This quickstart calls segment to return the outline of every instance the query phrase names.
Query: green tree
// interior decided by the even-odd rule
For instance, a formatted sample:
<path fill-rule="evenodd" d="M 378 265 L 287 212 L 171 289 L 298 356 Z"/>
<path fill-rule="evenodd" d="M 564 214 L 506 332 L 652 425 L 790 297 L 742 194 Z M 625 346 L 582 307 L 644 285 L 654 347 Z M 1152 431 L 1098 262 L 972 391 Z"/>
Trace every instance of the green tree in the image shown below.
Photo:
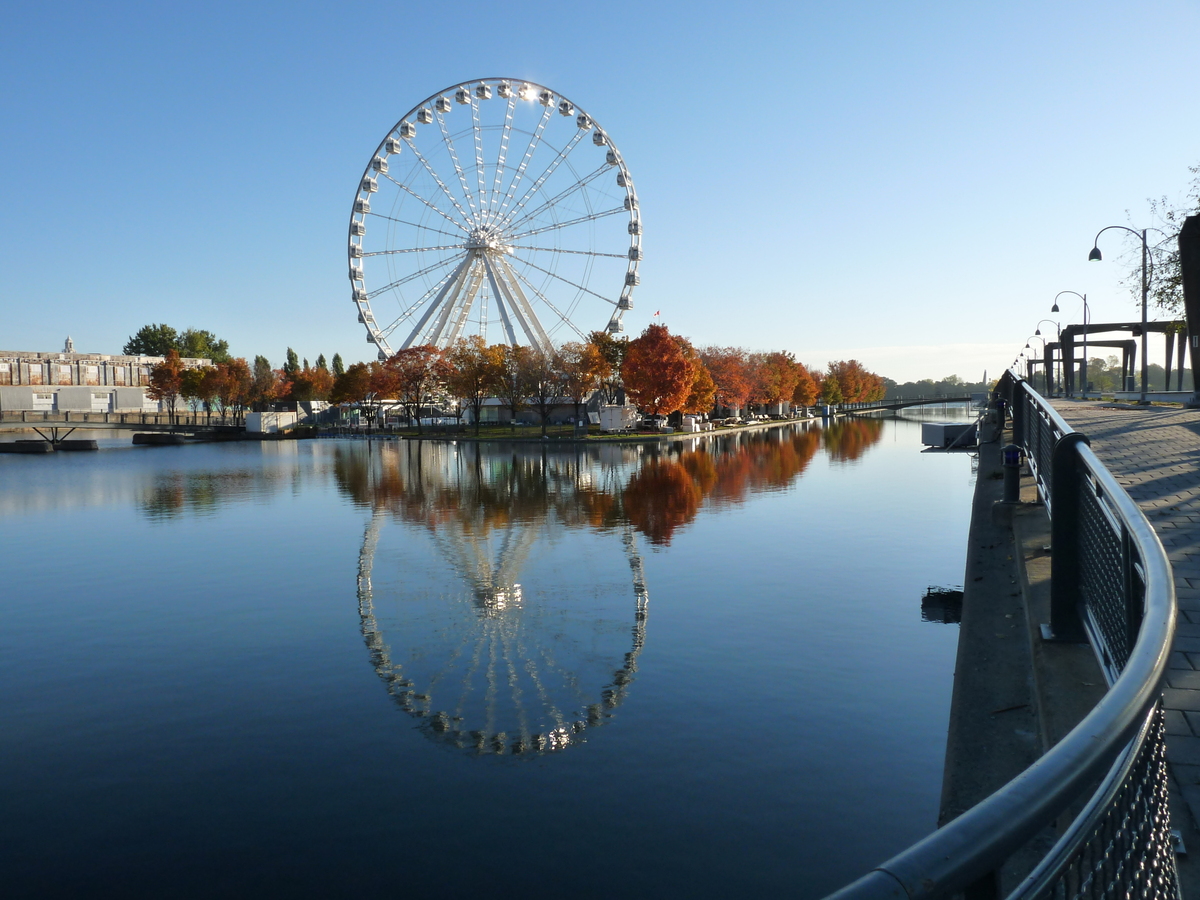
<path fill-rule="evenodd" d="M 316 368 L 328 370 L 326 359 L 323 354 L 320 354 L 316 361 Z"/>
<path fill-rule="evenodd" d="M 231 358 L 228 351 L 228 342 L 217 338 L 212 332 L 205 330 L 188 328 L 179 335 L 175 347 L 184 358 L 204 358 L 209 359 L 216 363 L 227 363 Z"/>
<path fill-rule="evenodd" d="M 169 351 L 178 349 L 178 335 L 175 329 L 165 324 L 152 324 L 141 327 L 125 344 L 123 350 L 124 355 L 139 356 L 154 356 L 165 357 Z"/>
<path fill-rule="evenodd" d="M 275 392 L 277 379 L 274 371 L 269 361 L 266 357 L 259 355 L 255 357 L 251 377 L 251 383 L 248 393 L 248 401 L 251 405 L 259 407 L 260 411 L 265 408 L 266 404 L 275 397 Z"/>
<path fill-rule="evenodd" d="M 332 359 L 332 373 L 336 379 L 345 373 L 345 367 L 341 356 L 337 353 L 335 353 Z"/>
<path fill-rule="evenodd" d="M 296 352 L 289 346 L 286 351 L 286 360 L 283 366 L 284 373 L 291 379 L 295 374 L 301 370 L 299 358 Z"/>

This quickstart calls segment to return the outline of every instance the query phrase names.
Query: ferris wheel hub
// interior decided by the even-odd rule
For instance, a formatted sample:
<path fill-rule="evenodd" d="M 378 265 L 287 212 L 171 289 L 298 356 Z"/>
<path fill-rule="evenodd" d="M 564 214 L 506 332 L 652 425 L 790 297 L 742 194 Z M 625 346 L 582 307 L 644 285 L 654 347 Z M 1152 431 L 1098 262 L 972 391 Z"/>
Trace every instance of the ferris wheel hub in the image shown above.
<path fill-rule="evenodd" d="M 505 238 L 504 231 L 494 226 L 481 226 L 470 231 L 465 245 L 467 249 L 489 251 L 495 253 L 511 253 L 511 248 Z"/>

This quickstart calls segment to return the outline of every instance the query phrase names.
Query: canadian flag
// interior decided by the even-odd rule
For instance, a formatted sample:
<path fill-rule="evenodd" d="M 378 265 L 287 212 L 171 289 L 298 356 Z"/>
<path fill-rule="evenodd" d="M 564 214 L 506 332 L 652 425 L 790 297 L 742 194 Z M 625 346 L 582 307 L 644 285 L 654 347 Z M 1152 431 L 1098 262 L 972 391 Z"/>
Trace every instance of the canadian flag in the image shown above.
<path fill-rule="evenodd" d="M 653 317 L 657 317 L 660 316 L 660 311 L 656 311 L 653 315 Z"/>

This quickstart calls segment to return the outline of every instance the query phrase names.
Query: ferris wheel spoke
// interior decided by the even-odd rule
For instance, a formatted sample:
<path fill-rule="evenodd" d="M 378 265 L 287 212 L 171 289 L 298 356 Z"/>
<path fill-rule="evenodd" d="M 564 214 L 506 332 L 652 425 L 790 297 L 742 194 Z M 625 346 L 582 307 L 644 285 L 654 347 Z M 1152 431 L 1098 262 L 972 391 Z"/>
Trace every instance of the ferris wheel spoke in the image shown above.
<path fill-rule="evenodd" d="M 510 210 L 508 214 L 501 222 L 502 226 L 512 219 L 536 193 L 578 144 L 586 132 L 577 129 L 568 144 L 559 152 L 533 184 L 527 189 L 520 199 Z"/>
<path fill-rule="evenodd" d="M 465 249 L 464 244 L 457 244 L 455 245 L 449 245 L 425 247 L 403 248 L 379 251 L 363 252 L 362 258 L 380 256 L 388 256 L 412 253 L 457 250 L 461 250 Z"/>
<path fill-rule="evenodd" d="M 418 193 L 413 190 L 406 185 L 386 174 L 382 177 L 384 177 L 391 182 L 445 219 L 457 228 L 466 233 L 470 231 L 469 227 L 457 221 L 443 210 Z M 442 187 L 445 190 L 444 184 Z"/>
<path fill-rule="evenodd" d="M 374 290 L 368 293 L 368 301 L 388 291 L 401 286 L 418 278 L 431 273 L 444 266 L 454 263 L 456 259 L 452 257 L 441 260 Z"/>
<path fill-rule="evenodd" d="M 437 174 L 423 154 L 417 149 L 413 139 L 407 138 L 406 142 L 418 160 L 462 217 L 467 226 L 464 230 L 468 230 L 472 223 L 471 217 L 465 211 Z"/>
<path fill-rule="evenodd" d="M 586 175 L 573 184 L 543 203 L 535 209 L 527 212 L 518 218 L 510 221 L 507 226 L 511 229 L 520 227 L 522 223 L 533 220 L 543 212 L 557 204 L 571 194 L 581 190 L 604 173 L 612 169 L 606 164 L 602 164 L 599 168 Z"/>
<path fill-rule="evenodd" d="M 422 230 L 425 230 L 446 236 L 457 238 L 461 237 L 461 234 L 457 234 L 438 229 L 431 226 L 408 221 L 389 216 L 379 213 L 367 213 L 367 215 Z"/>
<path fill-rule="evenodd" d="M 612 305 L 617 305 L 617 301 L 612 300 L 601 295 L 554 272 L 537 265 L 526 259 L 519 257 L 514 254 L 513 258 L 518 260 L 533 268 L 534 268 L 575 288 L 598 298 Z"/>
<path fill-rule="evenodd" d="M 477 225 L 479 217 L 474 197 L 467 183 L 465 173 L 459 161 L 455 147 L 446 126 L 443 114 L 439 110 L 436 114 L 439 126 L 451 158 L 466 199 L 471 209 L 471 221 Z"/>
<path fill-rule="evenodd" d="M 476 164 L 476 171 L 478 186 L 478 193 L 480 208 L 479 215 L 481 220 L 485 217 L 487 212 L 485 205 L 488 201 L 484 168 L 483 149 L 479 102 L 477 98 L 472 97 L 471 103 L 473 136 Z"/>
<path fill-rule="evenodd" d="M 496 213 L 495 206 L 499 199 L 503 175 L 505 168 L 508 149 L 516 103 L 516 94 L 514 93 L 508 100 L 504 124 L 502 130 L 497 163 L 493 179 L 493 185 L 488 198 L 488 224 L 492 222 Z"/>
<path fill-rule="evenodd" d="M 541 141 L 544 130 L 552 115 L 552 107 L 546 105 L 542 116 L 532 135 L 524 155 L 510 183 L 503 202 L 497 212 L 497 218 L 492 221 L 503 221 L 506 216 L 506 210 L 522 180 L 530 160 L 536 148 Z"/>
<path fill-rule="evenodd" d="M 617 207 L 609 210 L 589 214 L 570 220 L 545 226 L 510 236 L 510 241 L 568 227 L 579 224 L 600 219 L 609 216 L 625 212 L 624 207 Z"/>
<path fill-rule="evenodd" d="M 564 314 L 541 293 L 530 281 L 522 276 L 514 270 L 512 270 L 514 276 L 524 282 L 535 295 L 564 323 L 582 339 L 586 340 L 587 336 L 576 326 L 571 322 L 568 316 Z"/>
<path fill-rule="evenodd" d="M 541 247 L 525 245 L 512 245 L 517 249 L 541 252 L 563 253 L 596 257 L 612 258 L 625 260 L 629 259 L 628 254 L 619 254 L 590 251 L 573 250 L 562 248 Z"/>

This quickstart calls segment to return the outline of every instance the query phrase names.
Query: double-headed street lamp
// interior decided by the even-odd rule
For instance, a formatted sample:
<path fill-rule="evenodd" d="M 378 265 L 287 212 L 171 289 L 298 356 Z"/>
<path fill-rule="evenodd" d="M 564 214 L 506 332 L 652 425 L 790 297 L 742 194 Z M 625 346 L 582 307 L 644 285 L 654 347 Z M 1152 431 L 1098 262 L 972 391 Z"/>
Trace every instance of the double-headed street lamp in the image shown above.
<path fill-rule="evenodd" d="M 1148 373 L 1147 344 L 1147 319 L 1148 297 L 1150 283 L 1149 258 L 1147 240 L 1147 229 L 1138 230 L 1122 225 L 1106 226 L 1098 232 L 1094 241 L 1094 245 L 1088 256 L 1089 261 L 1102 261 L 1102 254 L 1098 247 L 1098 237 L 1109 229 L 1118 229 L 1127 231 L 1140 239 L 1142 251 L 1141 280 L 1142 305 L 1141 352 L 1141 388 L 1140 405 L 1147 405 Z"/>
<path fill-rule="evenodd" d="M 1056 300 L 1064 294 L 1071 294 L 1081 299 L 1083 303 L 1083 358 L 1081 370 L 1081 395 L 1086 399 L 1087 389 L 1087 329 L 1089 322 L 1089 310 L 1086 295 L 1067 290 L 1057 293 L 1050 311 L 1056 313 L 1060 311 Z M 1074 363 L 1073 357 L 1069 362 L 1063 356 L 1064 379 L 1065 383 L 1065 372 L 1068 364 L 1073 367 Z"/>

